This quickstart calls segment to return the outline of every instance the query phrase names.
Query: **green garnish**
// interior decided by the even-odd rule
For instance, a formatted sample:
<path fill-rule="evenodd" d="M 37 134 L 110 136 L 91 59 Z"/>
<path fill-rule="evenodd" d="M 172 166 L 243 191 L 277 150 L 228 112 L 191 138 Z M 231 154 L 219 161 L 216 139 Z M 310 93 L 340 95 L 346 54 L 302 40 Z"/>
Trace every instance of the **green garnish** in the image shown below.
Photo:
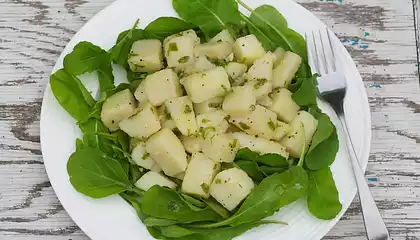
<path fill-rule="evenodd" d="M 251 128 L 246 124 L 242 122 L 240 122 L 239 125 L 242 130 L 247 130 Z"/>
<path fill-rule="evenodd" d="M 203 123 L 207 123 L 211 121 L 207 119 L 202 119 L 201 123 L 202 122 Z"/>
<path fill-rule="evenodd" d="M 150 157 L 150 154 L 146 152 L 145 152 L 142 157 L 143 160 L 145 160 Z"/>
<path fill-rule="evenodd" d="M 262 87 L 267 81 L 267 79 L 263 79 L 263 78 L 255 80 L 258 82 L 254 84 L 254 89 L 258 89 Z"/>
<path fill-rule="evenodd" d="M 192 109 L 190 105 L 186 104 L 185 106 L 184 113 L 187 114 L 191 113 L 192 111 Z"/>
<path fill-rule="evenodd" d="M 209 188 L 210 188 L 208 184 L 204 183 L 203 183 L 200 185 L 202 189 L 205 193 L 208 193 L 209 192 Z"/>
<path fill-rule="evenodd" d="M 232 143 L 229 144 L 230 148 L 234 149 L 235 148 L 237 147 L 238 141 L 237 139 L 234 139 Z"/>
<path fill-rule="evenodd" d="M 273 119 L 270 119 L 267 124 L 268 124 L 268 125 L 272 131 L 276 131 L 274 130 L 278 127 L 277 126 L 272 120 Z"/>
<path fill-rule="evenodd" d="M 179 64 L 180 63 L 184 63 L 188 62 L 188 61 L 190 57 L 188 56 L 184 56 L 178 59 Z"/>
<path fill-rule="evenodd" d="M 167 55 L 171 54 L 169 53 L 173 51 L 178 51 L 178 47 L 177 43 L 169 43 L 168 52 L 167 50 Z"/>

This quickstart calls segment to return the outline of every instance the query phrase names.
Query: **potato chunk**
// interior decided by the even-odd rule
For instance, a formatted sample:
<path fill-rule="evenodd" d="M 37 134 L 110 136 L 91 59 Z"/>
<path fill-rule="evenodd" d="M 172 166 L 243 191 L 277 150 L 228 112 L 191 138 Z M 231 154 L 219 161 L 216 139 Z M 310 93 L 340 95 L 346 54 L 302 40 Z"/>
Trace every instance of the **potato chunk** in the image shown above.
<path fill-rule="evenodd" d="M 298 158 L 302 152 L 307 150 L 312 140 L 312 138 L 316 130 L 318 125 L 318 121 L 309 113 L 305 111 L 299 111 L 298 115 L 295 118 L 292 122 L 290 132 L 279 142 L 286 147 L 291 156 Z"/>
<path fill-rule="evenodd" d="M 232 92 L 228 93 L 225 98 L 222 107 L 224 111 L 232 116 L 242 116 L 250 114 L 255 109 L 256 99 L 256 95 L 252 86 L 247 85 L 245 86 L 234 87 Z"/>
<path fill-rule="evenodd" d="M 177 188 L 177 184 L 172 181 L 165 176 L 163 174 L 150 171 L 145 174 L 134 184 L 136 187 L 145 191 L 149 190 L 152 186 L 158 185 L 163 187 L 167 187 L 173 189 Z"/>
<path fill-rule="evenodd" d="M 296 116 L 300 107 L 294 102 L 292 98 L 292 94 L 289 90 L 282 88 L 283 89 L 278 89 L 272 92 L 270 95 L 272 99 L 272 105 L 268 107 L 271 111 L 275 112 L 281 121 L 282 120 L 286 122 L 286 123 L 290 123 Z"/>
<path fill-rule="evenodd" d="M 260 58 L 256 60 L 250 68 L 247 73 L 247 79 L 250 80 L 264 79 L 268 81 L 272 81 L 273 77 L 273 64 L 276 58 L 275 54 L 271 53 L 272 52 L 267 52 Z"/>
<path fill-rule="evenodd" d="M 289 154 L 284 146 L 276 142 L 267 140 L 262 138 L 258 138 L 254 137 L 242 132 L 236 132 L 231 134 L 233 134 L 233 135 L 238 141 L 240 148 L 248 148 L 253 151 L 262 154 L 273 153 L 281 155 L 286 158 L 288 158 Z"/>
<path fill-rule="evenodd" d="M 142 105 L 142 109 L 136 114 L 128 118 L 123 120 L 119 123 L 119 127 L 131 137 L 142 138 L 146 138 L 161 129 L 159 118 L 156 111 L 153 106 L 152 107 L 149 103 L 145 103 L 147 104 Z"/>
<path fill-rule="evenodd" d="M 227 132 L 226 131 L 229 126 L 228 122 L 226 120 L 227 114 L 220 110 L 204 114 L 201 114 L 196 117 L 197 124 L 200 130 L 201 128 L 203 132 L 206 129 L 215 131 L 221 133 Z"/>
<path fill-rule="evenodd" d="M 181 191 L 187 194 L 189 194 L 202 197 L 207 199 L 210 195 L 209 192 L 210 186 L 215 176 L 220 170 L 220 164 L 213 161 L 205 156 L 201 153 L 194 153 L 188 165 L 182 185 Z"/>
<path fill-rule="evenodd" d="M 136 105 L 136 101 L 133 96 L 129 89 L 128 89 L 118 92 L 106 99 L 102 107 L 101 114 L 101 119 L 105 126 L 111 131 L 115 131 L 119 129 L 119 123 L 120 121 L 129 117 L 135 114 Z"/>
<path fill-rule="evenodd" d="M 196 56 L 195 58 L 195 62 L 191 65 L 186 66 L 184 73 L 186 75 L 190 75 L 190 74 L 202 72 L 216 67 L 217 66 L 210 62 L 206 56 Z"/>
<path fill-rule="evenodd" d="M 182 96 L 184 97 L 175 98 L 165 101 L 165 105 L 175 124 L 178 129 L 184 136 L 188 136 L 197 133 L 198 129 L 193 108 L 192 102 L 188 96 Z"/>
<path fill-rule="evenodd" d="M 215 111 L 222 109 L 222 105 L 224 98 L 222 97 L 217 97 L 208 100 L 201 103 L 194 103 L 194 109 L 196 114 L 203 114 Z"/>
<path fill-rule="evenodd" d="M 170 114 L 165 105 L 162 105 L 157 109 L 159 117 L 159 118 L 162 128 L 167 128 L 171 130 L 172 130 L 176 129 L 176 125 Z"/>
<path fill-rule="evenodd" d="M 141 82 L 134 93 L 134 96 L 140 104 L 142 104 L 149 101 L 148 100 L 147 95 L 145 89 L 145 81 L 141 81 Z"/>
<path fill-rule="evenodd" d="M 280 87 L 285 88 L 287 88 L 300 66 L 302 60 L 300 56 L 292 52 L 287 51 L 284 55 L 283 58 L 279 64 L 275 67 L 274 72 L 273 84 L 274 88 Z"/>
<path fill-rule="evenodd" d="M 232 36 L 227 29 L 224 29 L 208 41 L 211 43 L 223 42 L 227 42 L 231 44 L 233 44 L 235 40 L 234 40 Z"/>
<path fill-rule="evenodd" d="M 245 171 L 237 168 L 230 168 L 232 169 L 225 170 L 217 174 L 213 182 L 210 187 L 210 195 L 214 198 L 227 209 L 231 211 L 237 207 L 241 202 L 243 200 L 250 194 L 252 189 L 254 188 L 254 184 L 251 178 L 247 175 Z"/>
<path fill-rule="evenodd" d="M 195 43 L 193 44 L 198 44 L 200 43 L 200 39 L 197 35 L 195 31 L 193 29 L 189 29 L 189 30 L 182 31 L 182 32 L 171 35 L 164 39 L 163 43 L 164 45 L 171 39 L 175 37 L 183 36 L 188 37 Z"/>
<path fill-rule="evenodd" d="M 156 162 L 151 158 L 149 153 L 146 152 L 146 144 L 143 142 L 138 142 L 136 146 L 134 148 L 131 154 L 131 155 L 133 162 L 137 164 L 137 165 L 149 170 L 158 168 L 160 172 L 160 168 Z"/>
<path fill-rule="evenodd" d="M 131 50 L 129 54 L 128 62 L 130 69 L 134 72 L 154 72 L 159 70 L 163 68 L 163 61 L 162 44 L 159 40 L 153 39 L 145 39 L 143 40 L 139 40 L 133 43 Z"/>
<path fill-rule="evenodd" d="M 167 100 L 173 98 L 182 96 L 183 92 L 181 85 L 180 85 L 178 77 L 175 72 L 171 69 L 165 69 L 158 72 L 152 74 L 146 77 L 144 86 L 147 97 L 153 106 L 159 106 L 163 104 Z"/>
<path fill-rule="evenodd" d="M 240 128 L 247 133 L 251 135 L 265 138 L 269 140 L 273 138 L 277 125 L 276 126 L 277 121 L 277 117 L 275 113 L 259 105 L 256 105 L 255 110 L 244 116 L 230 116 L 229 122 L 235 125 Z"/>
<path fill-rule="evenodd" d="M 274 53 L 276 56 L 276 61 L 274 63 L 274 67 L 277 67 L 282 61 L 286 52 L 283 48 L 279 47 L 275 49 Z"/>
<path fill-rule="evenodd" d="M 209 157 L 211 159 L 216 162 L 233 162 L 234 159 L 239 148 L 239 144 L 237 144 L 237 140 L 229 133 L 219 133 L 212 131 L 208 131 L 204 133 L 204 139 L 202 143 L 202 150 L 205 156 Z"/>
<path fill-rule="evenodd" d="M 261 57 L 265 54 L 265 51 L 262 45 L 255 36 L 251 34 L 237 39 L 233 45 L 233 52 L 236 60 L 240 62 L 244 63 L 249 66 L 252 65 L 255 60 Z"/>
<path fill-rule="evenodd" d="M 291 128 L 292 127 L 288 124 L 280 121 L 277 121 L 277 127 L 274 134 L 273 139 L 276 141 L 280 141 L 286 134 L 290 132 Z"/>
<path fill-rule="evenodd" d="M 187 156 L 184 148 L 180 140 L 170 129 L 164 128 L 159 131 L 149 138 L 146 143 L 146 150 L 162 169 L 165 174 L 169 176 L 174 176 L 182 172 L 184 172 L 187 166 Z"/>
<path fill-rule="evenodd" d="M 204 139 L 200 136 L 181 136 L 180 138 L 184 147 L 187 152 L 193 154 L 191 153 L 199 152 L 202 150 L 201 143 L 203 140 Z"/>
<path fill-rule="evenodd" d="M 245 64 L 234 62 L 229 62 L 225 67 L 225 69 L 229 76 L 232 80 L 235 80 L 239 78 L 244 75 L 244 74 L 247 70 L 247 66 Z"/>
<path fill-rule="evenodd" d="M 229 56 L 232 52 L 232 44 L 227 42 L 218 42 L 214 43 L 207 43 L 196 45 L 194 49 L 194 52 L 196 56 L 204 55 L 205 56 L 212 60 L 223 59 Z"/>
<path fill-rule="evenodd" d="M 223 67 L 216 67 L 216 68 L 199 73 L 193 74 L 182 79 L 181 80 L 182 85 L 183 83 L 185 89 L 190 97 L 193 103 L 201 103 L 215 97 L 224 96 L 231 88 L 228 76 L 226 72 Z"/>
<path fill-rule="evenodd" d="M 168 37 L 169 39 L 164 41 L 164 52 L 167 62 L 169 68 L 174 68 L 178 71 L 193 63 L 194 61 L 194 48 L 195 42 L 192 37 L 188 36 L 175 36 L 173 37 Z"/>

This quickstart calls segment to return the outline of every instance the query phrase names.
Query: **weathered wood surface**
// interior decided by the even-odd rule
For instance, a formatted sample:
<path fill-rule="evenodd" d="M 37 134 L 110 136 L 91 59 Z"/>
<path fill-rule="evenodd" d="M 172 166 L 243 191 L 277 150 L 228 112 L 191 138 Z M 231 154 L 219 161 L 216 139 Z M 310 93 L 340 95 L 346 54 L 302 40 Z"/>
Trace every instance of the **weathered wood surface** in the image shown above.
<path fill-rule="evenodd" d="M 42 240 L 77 240 L 88 239 L 68 216 L 57 199 L 46 175 L 40 150 L 39 135 L 39 116 L 43 92 L 56 59 L 69 40 L 86 21 L 112 1 L 74 0 L 0 0 L 0 239 Z M 412 0 L 300 0 L 301 4 L 313 12 L 328 24 L 340 37 L 357 63 L 366 85 L 372 113 L 373 142 L 367 173 L 373 194 L 389 228 L 393 239 L 420 240 L 420 104 L 418 64 Z M 324 239 L 365 239 L 360 209 L 356 200 L 342 219 Z"/>

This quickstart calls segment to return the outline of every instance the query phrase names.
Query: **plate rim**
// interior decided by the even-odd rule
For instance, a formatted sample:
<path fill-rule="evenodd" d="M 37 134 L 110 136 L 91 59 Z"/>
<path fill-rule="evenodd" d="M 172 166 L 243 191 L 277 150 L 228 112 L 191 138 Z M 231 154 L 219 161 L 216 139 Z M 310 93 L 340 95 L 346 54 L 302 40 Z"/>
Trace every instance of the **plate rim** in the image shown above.
<path fill-rule="evenodd" d="M 67 209 L 71 208 L 67 204 L 63 204 L 60 193 L 59 195 L 56 190 L 57 187 L 51 176 L 51 171 L 53 171 L 45 161 L 44 155 L 45 156 L 48 150 L 43 142 L 45 142 L 45 137 L 46 127 L 43 123 L 46 113 L 48 94 L 52 94 L 49 81 L 48 81 L 44 91 L 40 116 L 40 137 L 41 149 L 47 174 L 53 188 L 55 194 L 63 207 L 71 218 L 77 225 L 87 236 L 92 237 L 94 234 L 84 225 L 79 224 L 74 212 Z M 362 98 L 364 103 L 363 106 L 363 112 L 368 114 L 363 114 L 364 118 L 365 118 L 363 122 L 367 124 L 368 128 L 368 131 L 363 131 L 364 135 L 364 145 L 360 148 L 363 150 L 361 159 L 361 167 L 363 172 L 365 172 L 368 164 L 368 158 L 370 154 L 370 150 L 372 138 L 371 121 L 371 113 L 366 89 L 359 86 L 358 89 L 358 96 Z M 63 62 L 59 60 L 65 56 L 65 51 L 79 36 L 83 30 L 87 25 L 91 24 L 94 19 L 98 18 L 107 12 L 107 9 L 111 9 L 115 6 L 124 2 L 129 2 L 132 0 L 117 0 L 106 6 L 86 22 L 69 41 L 58 58 L 52 70 L 50 75 L 54 73 L 56 68 Z M 346 62 L 351 62 L 350 66 L 352 73 L 354 73 L 357 78 L 356 85 L 363 84 L 363 80 L 353 60 L 348 52 L 341 43 L 338 50 L 345 51 L 345 54 Z M 337 223 L 348 209 L 352 201 L 350 201 L 345 207 L 343 203 L 343 211 L 334 219 L 329 221 L 328 226 L 328 230 L 318 234 L 314 239 L 320 239 L 328 233 Z M 291 0 L 286 0 L 297 7 L 306 14 L 312 15 L 315 18 L 324 26 L 327 26 L 318 17 L 298 3 Z M 353 200 L 356 195 L 356 191 L 354 188 L 351 194 Z M 119 197 L 119 196 L 113 196 L 109 198 Z M 335 34 L 334 38 L 338 38 Z"/>

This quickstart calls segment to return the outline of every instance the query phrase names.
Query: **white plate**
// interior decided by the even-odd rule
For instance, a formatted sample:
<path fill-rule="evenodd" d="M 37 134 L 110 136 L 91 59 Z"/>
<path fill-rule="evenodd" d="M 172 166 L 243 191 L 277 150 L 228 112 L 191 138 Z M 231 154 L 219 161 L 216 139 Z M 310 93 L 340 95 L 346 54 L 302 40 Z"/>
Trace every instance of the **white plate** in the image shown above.
<path fill-rule="evenodd" d="M 57 102 L 48 85 L 44 96 L 41 114 L 41 135 L 42 151 L 47 172 L 53 187 L 61 203 L 72 218 L 87 235 L 94 240 L 109 240 L 122 239 L 126 240 L 153 239 L 137 217 L 134 210 L 122 199 L 118 196 L 113 196 L 103 199 L 95 200 L 82 195 L 75 191 L 70 183 L 66 168 L 67 159 L 75 149 L 75 139 L 81 136 L 80 131 L 73 120 Z M 315 240 L 320 239 L 333 227 L 349 206 L 355 195 L 356 189 L 352 174 L 350 162 L 348 158 L 341 129 L 339 129 L 340 143 L 340 149 L 332 168 L 333 173 L 340 195 L 340 199 L 343 205 L 343 210 L 336 219 L 329 221 L 318 220 L 308 212 L 305 201 L 301 200 L 283 208 L 271 218 L 279 219 L 288 222 L 289 226 L 266 225 L 249 231 L 236 239 L 264 239 Z M 177 16 L 169 0 L 155 0 L 146 2 L 137 0 L 118 0 L 102 11 L 87 23 L 73 38 L 62 53 L 55 66 L 54 71 L 61 69 L 63 57 L 70 52 L 77 43 L 84 40 L 89 41 L 106 49 L 112 47 L 119 33 L 131 27 L 135 20 L 140 18 L 140 27 L 144 27 L 153 20 L 161 16 Z M 338 39 L 334 37 L 334 42 L 337 46 L 339 55 L 345 66 L 344 72 L 348 80 L 348 92 L 346 110 L 352 138 L 363 169 L 366 168 L 370 147 L 371 130 L 370 113 L 366 93 L 360 76 L 351 58 Z M 288 20 L 290 27 L 301 33 L 326 26 L 308 11 L 299 5 L 290 0 L 248 0 L 244 2 L 254 8 L 263 4 L 268 4 L 277 8 Z M 93 75 L 81 76 L 91 91 L 96 87 Z M 331 116 L 334 123 L 339 123 L 332 113 L 331 109 L 321 103 L 320 107 Z M 125 78 L 122 70 L 115 69 L 116 79 L 120 81 Z"/>

